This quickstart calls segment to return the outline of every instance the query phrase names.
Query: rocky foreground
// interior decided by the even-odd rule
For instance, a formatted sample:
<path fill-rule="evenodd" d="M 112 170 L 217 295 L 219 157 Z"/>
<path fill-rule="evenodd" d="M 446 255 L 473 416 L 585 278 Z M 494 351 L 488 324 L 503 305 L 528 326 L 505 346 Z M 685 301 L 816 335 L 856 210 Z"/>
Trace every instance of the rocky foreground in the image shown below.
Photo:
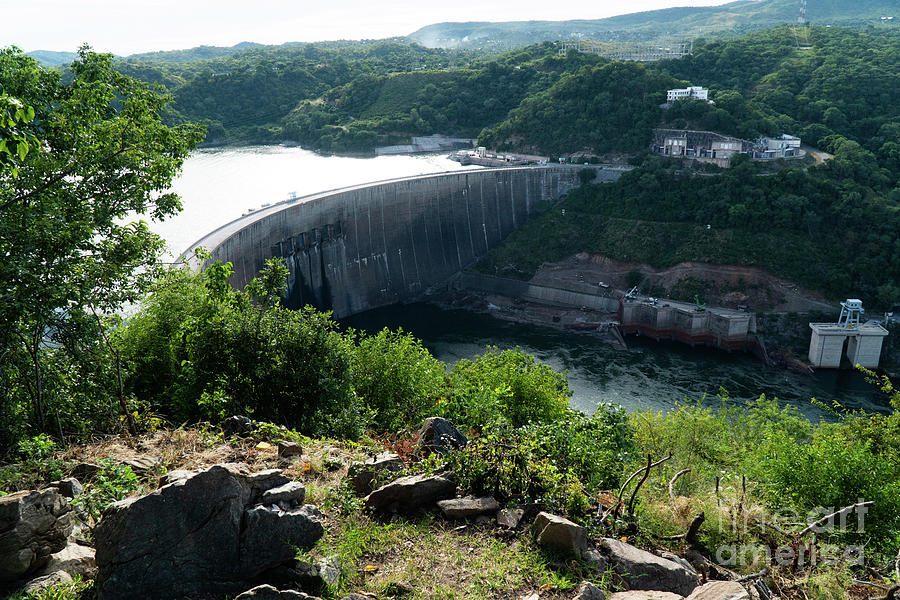
<path fill-rule="evenodd" d="M 331 598 L 344 569 L 357 568 L 331 556 L 311 561 L 309 553 L 333 524 L 325 514 L 307 500 L 307 485 L 287 475 L 305 455 L 298 443 L 286 442 L 277 447 L 277 461 L 285 468 L 259 470 L 233 461 L 191 470 L 171 470 L 161 476 L 154 491 L 110 504 L 93 527 L 87 528 L 71 503 L 84 489 L 77 477 L 61 480 L 39 490 L 27 490 L 0 497 L 0 586 L 33 593 L 76 577 L 93 579 L 93 590 L 101 600 L 143 598 L 160 600 L 181 598 L 296 599 Z M 384 521 L 433 514 L 436 522 L 450 522 L 454 530 L 481 526 L 511 547 L 526 539 L 555 560 L 573 560 L 582 565 L 585 581 L 572 592 L 547 589 L 501 592 L 491 597 L 533 600 L 552 597 L 585 600 L 731 600 L 771 598 L 765 586 L 716 566 L 695 551 L 683 557 L 640 549 L 617 538 L 592 539 L 583 527 L 563 517 L 545 512 L 537 505 L 503 506 L 493 497 L 471 497 L 457 487 L 452 472 L 400 476 L 407 467 L 399 454 L 382 453 L 335 468 L 343 480 L 343 487 L 362 498 L 362 511 Z M 418 453 L 440 452 L 466 443 L 465 437 L 442 419 L 429 419 L 420 432 Z M 412 587 L 393 583 L 384 594 L 394 597 L 429 597 Z M 83 464 L 74 469 L 87 483 L 93 475 L 91 465 Z M 376 595 L 351 593 L 342 600 L 362 600 Z"/>

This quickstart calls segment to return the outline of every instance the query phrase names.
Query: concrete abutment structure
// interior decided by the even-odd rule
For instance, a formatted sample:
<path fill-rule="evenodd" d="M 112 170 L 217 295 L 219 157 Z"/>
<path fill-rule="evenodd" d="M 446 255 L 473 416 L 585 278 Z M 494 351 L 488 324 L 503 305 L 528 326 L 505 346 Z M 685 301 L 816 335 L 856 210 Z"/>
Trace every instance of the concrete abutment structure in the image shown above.
<path fill-rule="evenodd" d="M 253 213 L 216 230 L 193 245 L 210 249 L 210 260 L 232 261 L 234 267 L 233 286 L 242 287 L 254 278 L 269 257 L 282 257 L 290 269 L 288 305 L 298 307 L 307 304 L 332 311 L 337 318 L 416 298 L 441 285 L 477 261 L 528 218 L 580 184 L 578 172 L 582 167 L 551 166 L 471 170 L 413 177 L 357 186 L 290 200 Z M 597 169 L 597 182 L 618 179 L 622 172 Z"/>
<path fill-rule="evenodd" d="M 849 329 L 834 323 L 809 323 L 812 330 L 808 358 L 814 368 L 839 368 L 844 354 L 852 364 L 872 369 L 879 367 L 883 339 L 888 335 L 888 331 L 878 323 L 870 322 Z"/>

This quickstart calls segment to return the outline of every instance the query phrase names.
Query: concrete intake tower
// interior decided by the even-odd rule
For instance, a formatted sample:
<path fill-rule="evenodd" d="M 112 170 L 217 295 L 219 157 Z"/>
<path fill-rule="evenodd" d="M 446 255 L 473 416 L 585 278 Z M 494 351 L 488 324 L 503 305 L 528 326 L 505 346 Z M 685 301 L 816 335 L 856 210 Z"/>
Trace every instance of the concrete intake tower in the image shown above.
<path fill-rule="evenodd" d="M 838 323 L 809 323 L 812 330 L 808 356 L 813 368 L 838 368 L 846 349 L 846 356 L 853 365 L 859 365 L 866 368 L 877 368 L 879 364 L 883 338 L 888 335 L 888 331 L 875 321 L 860 323 L 860 318 L 863 313 L 862 302 L 858 299 L 849 299 L 841 303 L 842 310 Z"/>

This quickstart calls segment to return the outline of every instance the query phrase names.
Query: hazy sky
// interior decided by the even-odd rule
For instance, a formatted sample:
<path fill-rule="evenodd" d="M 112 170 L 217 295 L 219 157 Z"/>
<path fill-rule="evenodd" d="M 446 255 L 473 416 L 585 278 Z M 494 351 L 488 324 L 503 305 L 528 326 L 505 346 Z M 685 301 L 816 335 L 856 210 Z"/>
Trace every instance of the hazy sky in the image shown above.
<path fill-rule="evenodd" d="M 591 19 L 674 6 L 705 6 L 725 4 L 726 0 L 507 0 L 322 0 L 141 0 L 16 0 L 0 5 L 0 46 L 16 45 L 26 51 L 41 50 L 74 51 L 82 43 L 88 43 L 96 50 L 124 55 L 155 50 L 181 49 L 204 45 L 230 46 L 242 41 L 276 44 L 292 41 L 315 41 L 341 39 L 371 39 L 406 35 L 425 25 L 445 21 L 493 21 Z"/>

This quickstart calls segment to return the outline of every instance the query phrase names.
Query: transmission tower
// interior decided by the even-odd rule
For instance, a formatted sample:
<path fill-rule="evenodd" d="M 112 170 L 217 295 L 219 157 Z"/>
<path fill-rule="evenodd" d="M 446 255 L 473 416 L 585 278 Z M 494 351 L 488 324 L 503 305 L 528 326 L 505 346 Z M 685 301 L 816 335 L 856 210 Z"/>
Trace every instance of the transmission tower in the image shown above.
<path fill-rule="evenodd" d="M 809 36 L 809 23 L 807 19 L 807 0 L 800 0 L 800 5 L 799 14 L 795 30 L 796 46 L 798 50 L 808 50 L 812 49 Z"/>

